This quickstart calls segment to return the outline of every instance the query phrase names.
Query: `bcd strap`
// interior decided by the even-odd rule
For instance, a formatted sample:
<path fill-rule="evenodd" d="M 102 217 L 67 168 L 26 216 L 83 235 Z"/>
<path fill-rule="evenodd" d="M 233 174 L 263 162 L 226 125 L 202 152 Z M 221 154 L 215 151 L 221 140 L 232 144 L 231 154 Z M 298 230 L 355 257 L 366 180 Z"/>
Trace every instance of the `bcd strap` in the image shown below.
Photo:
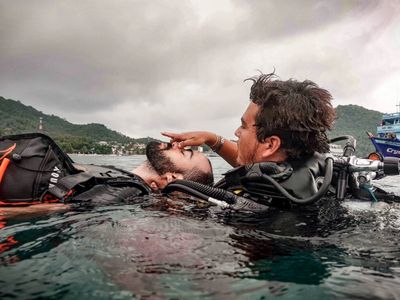
<path fill-rule="evenodd" d="M 95 178 L 93 175 L 83 172 L 80 173 L 66 176 L 60 179 L 57 184 L 52 187 L 48 190 L 48 193 L 63 201 L 65 200 L 65 199 L 70 193 L 73 189 L 79 185 L 83 185 L 87 183 Z"/>
<path fill-rule="evenodd" d="M 0 153 L 2 153 L 2 156 L 0 157 L 0 161 L 6 157 L 8 155 L 15 149 L 16 145 L 16 143 L 13 144 L 13 145 L 8 148 L 4 150 L 0 150 Z"/>
<path fill-rule="evenodd" d="M 98 184 L 105 184 L 116 187 L 134 187 L 140 190 L 142 194 L 148 194 L 151 190 L 142 183 L 138 182 L 136 178 L 129 173 L 125 171 L 124 172 L 131 176 L 108 177 L 106 176 L 99 177 L 92 173 L 88 172 L 83 172 L 76 174 L 67 176 L 60 179 L 57 184 L 48 190 L 48 193 L 54 196 L 62 201 L 66 201 L 69 196 L 72 196 L 72 191 L 80 188 L 80 192 L 87 190 Z M 95 166 L 91 165 L 90 167 L 92 168 L 107 169 L 100 166 Z M 116 170 L 110 169 L 107 172 L 107 174 L 114 172 Z M 115 169 L 119 172 L 121 170 Z"/>
<path fill-rule="evenodd" d="M 8 158 L 4 158 L 1 162 L 0 169 L 0 185 L 2 181 L 2 180 L 6 170 L 7 170 L 8 164 L 9 166 L 10 160 Z"/>
<path fill-rule="evenodd" d="M 8 148 L 4 150 L 0 150 L 0 154 L 1 152 L 2 154 L 0 158 L 0 185 L 7 169 L 9 165 L 10 161 L 7 157 L 15 148 L 16 146 L 15 142 L 13 145 Z"/>
<path fill-rule="evenodd" d="M 106 183 L 111 186 L 116 187 L 134 187 L 140 190 L 142 194 L 149 194 L 152 190 L 146 185 L 137 181 L 137 180 L 131 177 L 132 178 L 127 178 L 123 177 L 121 178 L 117 177 L 119 178 L 115 178 L 107 180 Z"/>

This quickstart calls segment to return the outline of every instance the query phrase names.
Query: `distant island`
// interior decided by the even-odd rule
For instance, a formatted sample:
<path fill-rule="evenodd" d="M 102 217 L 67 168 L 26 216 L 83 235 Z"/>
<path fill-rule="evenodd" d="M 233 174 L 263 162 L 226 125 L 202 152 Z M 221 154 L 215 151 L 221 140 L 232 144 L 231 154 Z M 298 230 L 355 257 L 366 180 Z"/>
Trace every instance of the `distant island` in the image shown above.
<path fill-rule="evenodd" d="M 148 142 L 155 139 L 147 137 L 136 139 L 127 136 L 108 128 L 102 124 L 93 123 L 84 125 L 73 124 L 64 119 L 54 115 L 48 115 L 41 112 L 30 106 L 25 105 L 19 101 L 4 98 L 0 96 L 0 135 L 4 135 L 17 134 L 31 132 L 41 132 L 50 136 L 56 141 L 65 152 L 70 153 L 95 154 L 116 154 L 120 155 L 145 154 L 145 148 Z"/>
<path fill-rule="evenodd" d="M 59 144 L 62 149 L 68 153 L 101 154 L 116 154 L 121 155 L 144 154 L 146 146 L 148 142 L 156 139 L 149 137 L 135 139 L 108 128 L 104 124 L 92 123 L 83 125 L 73 124 L 64 119 L 54 115 L 48 115 L 41 112 L 30 106 L 25 105 L 19 101 L 4 98 L 0 96 L 0 135 L 16 134 L 30 132 L 42 132 L 50 136 Z M 377 111 L 369 110 L 357 105 L 339 105 L 336 109 L 337 118 L 334 130 L 328 134 L 330 138 L 342 135 L 353 135 L 357 140 L 357 155 L 364 156 L 375 150 L 367 137 L 365 131 L 375 132 L 377 124 L 380 122 L 382 113 Z"/>

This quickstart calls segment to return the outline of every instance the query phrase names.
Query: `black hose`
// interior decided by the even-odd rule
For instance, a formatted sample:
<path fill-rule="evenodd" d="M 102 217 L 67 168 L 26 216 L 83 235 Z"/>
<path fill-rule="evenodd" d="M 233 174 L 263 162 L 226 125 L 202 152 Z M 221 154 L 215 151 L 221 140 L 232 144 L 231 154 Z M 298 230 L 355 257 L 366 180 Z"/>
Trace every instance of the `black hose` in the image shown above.
<path fill-rule="evenodd" d="M 347 142 L 345 146 L 344 147 L 344 151 L 343 156 L 346 157 L 353 155 L 356 149 L 356 139 L 353 137 L 349 135 L 343 135 L 329 140 L 329 143 L 335 143 L 335 142 L 347 140 Z"/>
<path fill-rule="evenodd" d="M 209 197 L 203 193 L 192 188 L 181 183 L 175 183 L 175 182 L 167 185 L 163 190 L 164 193 L 168 193 L 174 191 L 179 191 L 184 192 L 188 194 L 199 198 L 200 199 L 205 200 L 207 201 Z"/>
<path fill-rule="evenodd" d="M 228 204 L 232 204 L 236 202 L 236 195 L 226 190 L 205 185 L 197 182 L 182 180 L 177 180 L 167 185 L 164 189 L 163 192 L 167 193 L 175 190 L 175 188 L 179 189 L 183 189 L 186 187 L 199 192 L 207 196 L 206 200 L 210 197 L 227 202 Z M 198 195 L 193 195 L 196 196 Z"/>
<path fill-rule="evenodd" d="M 353 136 L 348 135 L 344 135 L 342 136 L 336 137 L 329 140 L 329 144 L 341 141 L 347 140 L 351 143 L 352 143 L 355 148 L 355 141 L 356 141 Z"/>
<path fill-rule="evenodd" d="M 262 177 L 269 182 L 288 199 L 293 202 L 297 204 L 303 205 L 310 204 L 318 200 L 323 197 L 328 190 L 332 180 L 333 174 L 333 157 L 329 157 L 325 160 L 326 164 L 326 168 L 323 182 L 320 188 L 317 193 L 310 197 L 305 199 L 297 198 L 288 193 L 280 184 L 271 177 L 267 175 L 263 174 Z"/>
<path fill-rule="evenodd" d="M 179 191 L 184 192 L 191 195 L 218 205 L 224 208 L 229 208 L 234 210 L 243 211 L 258 212 L 256 213 L 264 212 L 270 208 L 264 205 L 243 197 L 238 196 L 228 191 L 221 189 L 212 187 L 195 182 L 191 181 L 182 180 L 178 180 L 167 185 L 163 190 L 164 193 L 168 193 L 174 191 Z"/>

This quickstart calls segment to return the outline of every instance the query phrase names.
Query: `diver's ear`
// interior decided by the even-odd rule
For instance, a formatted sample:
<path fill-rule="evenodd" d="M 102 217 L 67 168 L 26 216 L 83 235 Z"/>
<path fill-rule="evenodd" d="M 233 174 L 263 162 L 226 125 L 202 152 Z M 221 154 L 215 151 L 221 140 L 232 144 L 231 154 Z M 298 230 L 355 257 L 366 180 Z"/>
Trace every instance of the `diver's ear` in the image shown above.
<path fill-rule="evenodd" d="M 174 173 L 168 172 L 164 175 L 166 175 L 167 182 L 169 183 L 175 181 L 179 179 L 183 179 L 183 174 L 178 172 L 172 172 Z"/>
<path fill-rule="evenodd" d="M 162 189 L 168 184 L 179 179 L 183 179 L 183 175 L 182 173 L 174 172 L 168 172 L 160 176 L 160 179 L 158 183 L 158 187 Z"/>
<path fill-rule="evenodd" d="M 272 157 L 271 156 L 277 155 L 280 151 L 279 151 L 281 147 L 281 141 L 280 137 L 276 136 L 272 136 L 265 138 L 264 143 L 261 144 L 262 149 L 262 153 L 261 154 L 263 159 L 267 159 Z"/>
<path fill-rule="evenodd" d="M 159 190 L 159 187 L 157 183 L 158 182 L 152 181 L 150 184 L 151 189 L 154 191 L 155 191 Z"/>

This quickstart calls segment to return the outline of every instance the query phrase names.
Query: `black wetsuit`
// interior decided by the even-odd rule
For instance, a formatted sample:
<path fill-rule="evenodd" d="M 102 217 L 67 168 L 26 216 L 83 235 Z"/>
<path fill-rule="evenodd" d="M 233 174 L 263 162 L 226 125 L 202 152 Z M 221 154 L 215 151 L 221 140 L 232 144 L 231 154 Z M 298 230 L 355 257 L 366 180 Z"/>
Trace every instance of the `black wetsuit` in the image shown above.
<path fill-rule="evenodd" d="M 67 200 L 70 203 L 74 203 L 78 204 L 80 203 L 92 205 L 102 205 L 123 203 L 129 202 L 135 199 L 135 198 L 145 196 L 151 192 L 150 188 L 143 179 L 136 175 L 132 174 L 128 181 L 121 182 L 120 180 L 109 180 L 108 182 L 104 183 L 97 184 L 82 192 L 76 195 L 74 195 Z"/>
<path fill-rule="evenodd" d="M 74 175 L 70 176 L 72 179 L 61 179 L 58 185 L 66 185 L 66 190 L 74 189 L 74 193 L 64 198 L 66 203 L 84 203 L 96 205 L 126 202 L 131 199 L 149 194 L 152 190 L 142 178 L 132 173 L 110 166 L 86 165 L 79 165 L 79 169 L 84 171 L 78 174 L 78 179 L 75 179 Z M 58 192 L 63 193 L 63 191 L 51 189 L 50 190 L 56 197 Z M 84 181 L 77 184 L 76 180 L 80 180 L 81 177 Z M 61 193 L 58 198 L 63 198 Z"/>
<path fill-rule="evenodd" d="M 289 200 L 270 183 L 261 177 L 267 175 L 273 178 L 277 182 L 286 190 L 295 197 L 304 199 L 313 195 L 319 190 L 317 185 L 319 178 L 323 178 L 325 170 L 325 160 L 327 156 L 316 152 L 314 155 L 303 161 L 290 161 L 277 163 L 275 162 L 265 162 L 242 166 L 234 169 L 226 173 L 224 178 L 214 186 L 214 187 L 225 189 L 243 197 L 252 199 L 259 203 L 269 205 L 276 205 L 280 206 L 289 204 Z"/>

